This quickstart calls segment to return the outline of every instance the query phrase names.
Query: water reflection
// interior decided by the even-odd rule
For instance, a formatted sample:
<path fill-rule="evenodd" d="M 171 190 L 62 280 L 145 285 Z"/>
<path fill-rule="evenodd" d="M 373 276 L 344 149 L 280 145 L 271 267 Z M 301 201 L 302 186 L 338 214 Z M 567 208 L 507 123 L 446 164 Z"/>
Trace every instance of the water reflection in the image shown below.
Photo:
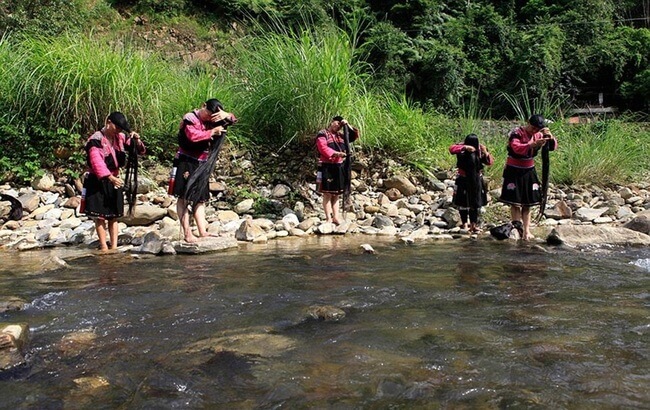
<path fill-rule="evenodd" d="M 51 271 L 31 270 L 24 276 L 15 272 L 0 279 L 7 293 L 32 301 L 26 311 L 1 313 L 0 321 L 29 322 L 33 334 L 27 367 L 0 379 L 0 393 L 7 406 L 34 408 L 87 407 L 169 408 L 382 407 L 646 407 L 650 402 L 647 391 L 648 271 L 629 262 L 649 258 L 646 249 L 598 255 L 481 241 L 404 245 L 380 238 L 374 240 L 331 237 L 290 240 L 243 246 L 245 250 L 198 256 L 135 258 L 124 254 L 72 259 L 68 268 Z M 314 306 L 345 312 L 338 320 L 315 320 L 309 313 Z M 377 253 L 364 254 L 359 241 L 370 242 Z"/>

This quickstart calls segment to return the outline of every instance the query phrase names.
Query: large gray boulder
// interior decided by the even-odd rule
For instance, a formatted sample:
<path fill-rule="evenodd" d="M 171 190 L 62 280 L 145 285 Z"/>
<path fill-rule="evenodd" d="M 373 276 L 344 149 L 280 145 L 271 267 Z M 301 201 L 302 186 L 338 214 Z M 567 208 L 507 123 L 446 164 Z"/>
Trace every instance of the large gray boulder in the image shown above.
<path fill-rule="evenodd" d="M 207 238 L 203 238 L 195 243 L 188 243 L 184 241 L 179 241 L 172 244 L 176 252 L 180 254 L 198 254 L 219 251 L 238 247 L 238 243 L 236 239 L 232 237 L 209 237 Z"/>
<path fill-rule="evenodd" d="M 627 228 L 601 225 L 559 225 L 551 229 L 546 229 L 545 236 L 549 244 L 563 244 L 574 247 L 613 245 L 627 246 L 630 245 L 641 245 L 646 246 L 650 245 L 650 236 Z M 538 230 L 544 228 L 536 228 L 536 235 Z"/>
<path fill-rule="evenodd" d="M 384 180 L 384 186 L 389 189 L 396 188 L 399 192 L 405 196 L 409 196 L 415 194 L 417 191 L 417 187 L 407 178 L 403 176 L 394 176 Z"/>
<path fill-rule="evenodd" d="M 144 226 L 149 225 L 156 221 L 161 219 L 167 215 L 167 210 L 158 206 L 146 205 L 137 205 L 134 210 L 133 215 L 126 215 L 118 220 L 124 223 L 128 226 Z"/>
<path fill-rule="evenodd" d="M 637 214 L 634 218 L 624 225 L 624 227 L 635 231 L 643 233 L 650 236 L 650 210 L 646 211 Z"/>

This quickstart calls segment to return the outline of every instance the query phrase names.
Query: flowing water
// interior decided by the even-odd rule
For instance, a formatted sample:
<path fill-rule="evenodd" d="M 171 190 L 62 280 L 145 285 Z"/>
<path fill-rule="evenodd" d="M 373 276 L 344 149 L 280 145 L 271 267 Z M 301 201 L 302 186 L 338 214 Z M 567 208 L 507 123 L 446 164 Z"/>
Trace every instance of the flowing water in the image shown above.
<path fill-rule="evenodd" d="M 0 376 L 0 408 L 237 408 L 428 408 L 650 408 L 650 249 L 613 249 L 583 252 L 488 241 L 432 242 L 408 246 L 388 240 L 341 237 L 315 237 L 307 239 L 273 241 L 266 245 L 248 245 L 239 250 L 197 256 L 135 257 L 124 254 L 70 258 L 66 269 L 37 271 L 31 258 L 44 259 L 45 252 L 1 255 L 10 264 L 0 269 L 0 295 L 18 296 L 31 302 L 23 311 L 0 313 L 0 322 L 29 323 L 31 335 L 26 365 Z M 336 320 L 313 320 L 309 313 L 317 306 L 346 314 Z M 363 253 L 360 240 L 373 244 L 376 254 Z"/>

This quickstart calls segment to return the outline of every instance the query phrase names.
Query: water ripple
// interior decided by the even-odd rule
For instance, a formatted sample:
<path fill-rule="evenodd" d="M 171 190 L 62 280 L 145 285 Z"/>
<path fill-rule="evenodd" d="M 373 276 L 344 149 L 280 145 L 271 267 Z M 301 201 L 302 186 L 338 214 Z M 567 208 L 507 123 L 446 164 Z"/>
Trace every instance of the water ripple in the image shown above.
<path fill-rule="evenodd" d="M 648 271 L 650 271 L 650 258 L 646 258 L 644 259 L 640 259 L 630 262 L 630 264 L 637 266 L 644 269 Z"/>

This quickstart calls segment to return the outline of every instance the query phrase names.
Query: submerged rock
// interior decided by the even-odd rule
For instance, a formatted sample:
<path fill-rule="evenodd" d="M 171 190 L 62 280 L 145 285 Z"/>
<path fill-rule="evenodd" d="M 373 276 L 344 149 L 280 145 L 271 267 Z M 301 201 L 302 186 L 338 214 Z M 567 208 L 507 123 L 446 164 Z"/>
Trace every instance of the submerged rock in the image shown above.
<path fill-rule="evenodd" d="M 18 311 L 22 309 L 28 302 L 18 297 L 9 297 L 0 299 L 0 314 L 8 311 Z"/>
<path fill-rule="evenodd" d="M 180 254 L 196 254 L 219 251 L 238 247 L 238 243 L 236 239 L 232 237 L 206 237 L 208 238 L 203 238 L 199 241 L 195 243 L 190 243 L 183 241 L 177 241 L 172 244 L 176 252 Z"/>
<path fill-rule="evenodd" d="M 25 364 L 25 358 L 24 353 L 29 340 L 29 326 L 26 324 L 0 324 L 0 373 Z"/>
<path fill-rule="evenodd" d="M 218 336 L 198 341 L 187 347 L 183 352 L 187 354 L 209 351 L 215 353 L 229 352 L 237 355 L 263 357 L 266 358 L 279 356 L 288 350 L 294 349 L 296 344 L 294 340 L 286 336 L 267 333 L 259 329 L 240 329 L 229 332 L 225 332 Z"/>

